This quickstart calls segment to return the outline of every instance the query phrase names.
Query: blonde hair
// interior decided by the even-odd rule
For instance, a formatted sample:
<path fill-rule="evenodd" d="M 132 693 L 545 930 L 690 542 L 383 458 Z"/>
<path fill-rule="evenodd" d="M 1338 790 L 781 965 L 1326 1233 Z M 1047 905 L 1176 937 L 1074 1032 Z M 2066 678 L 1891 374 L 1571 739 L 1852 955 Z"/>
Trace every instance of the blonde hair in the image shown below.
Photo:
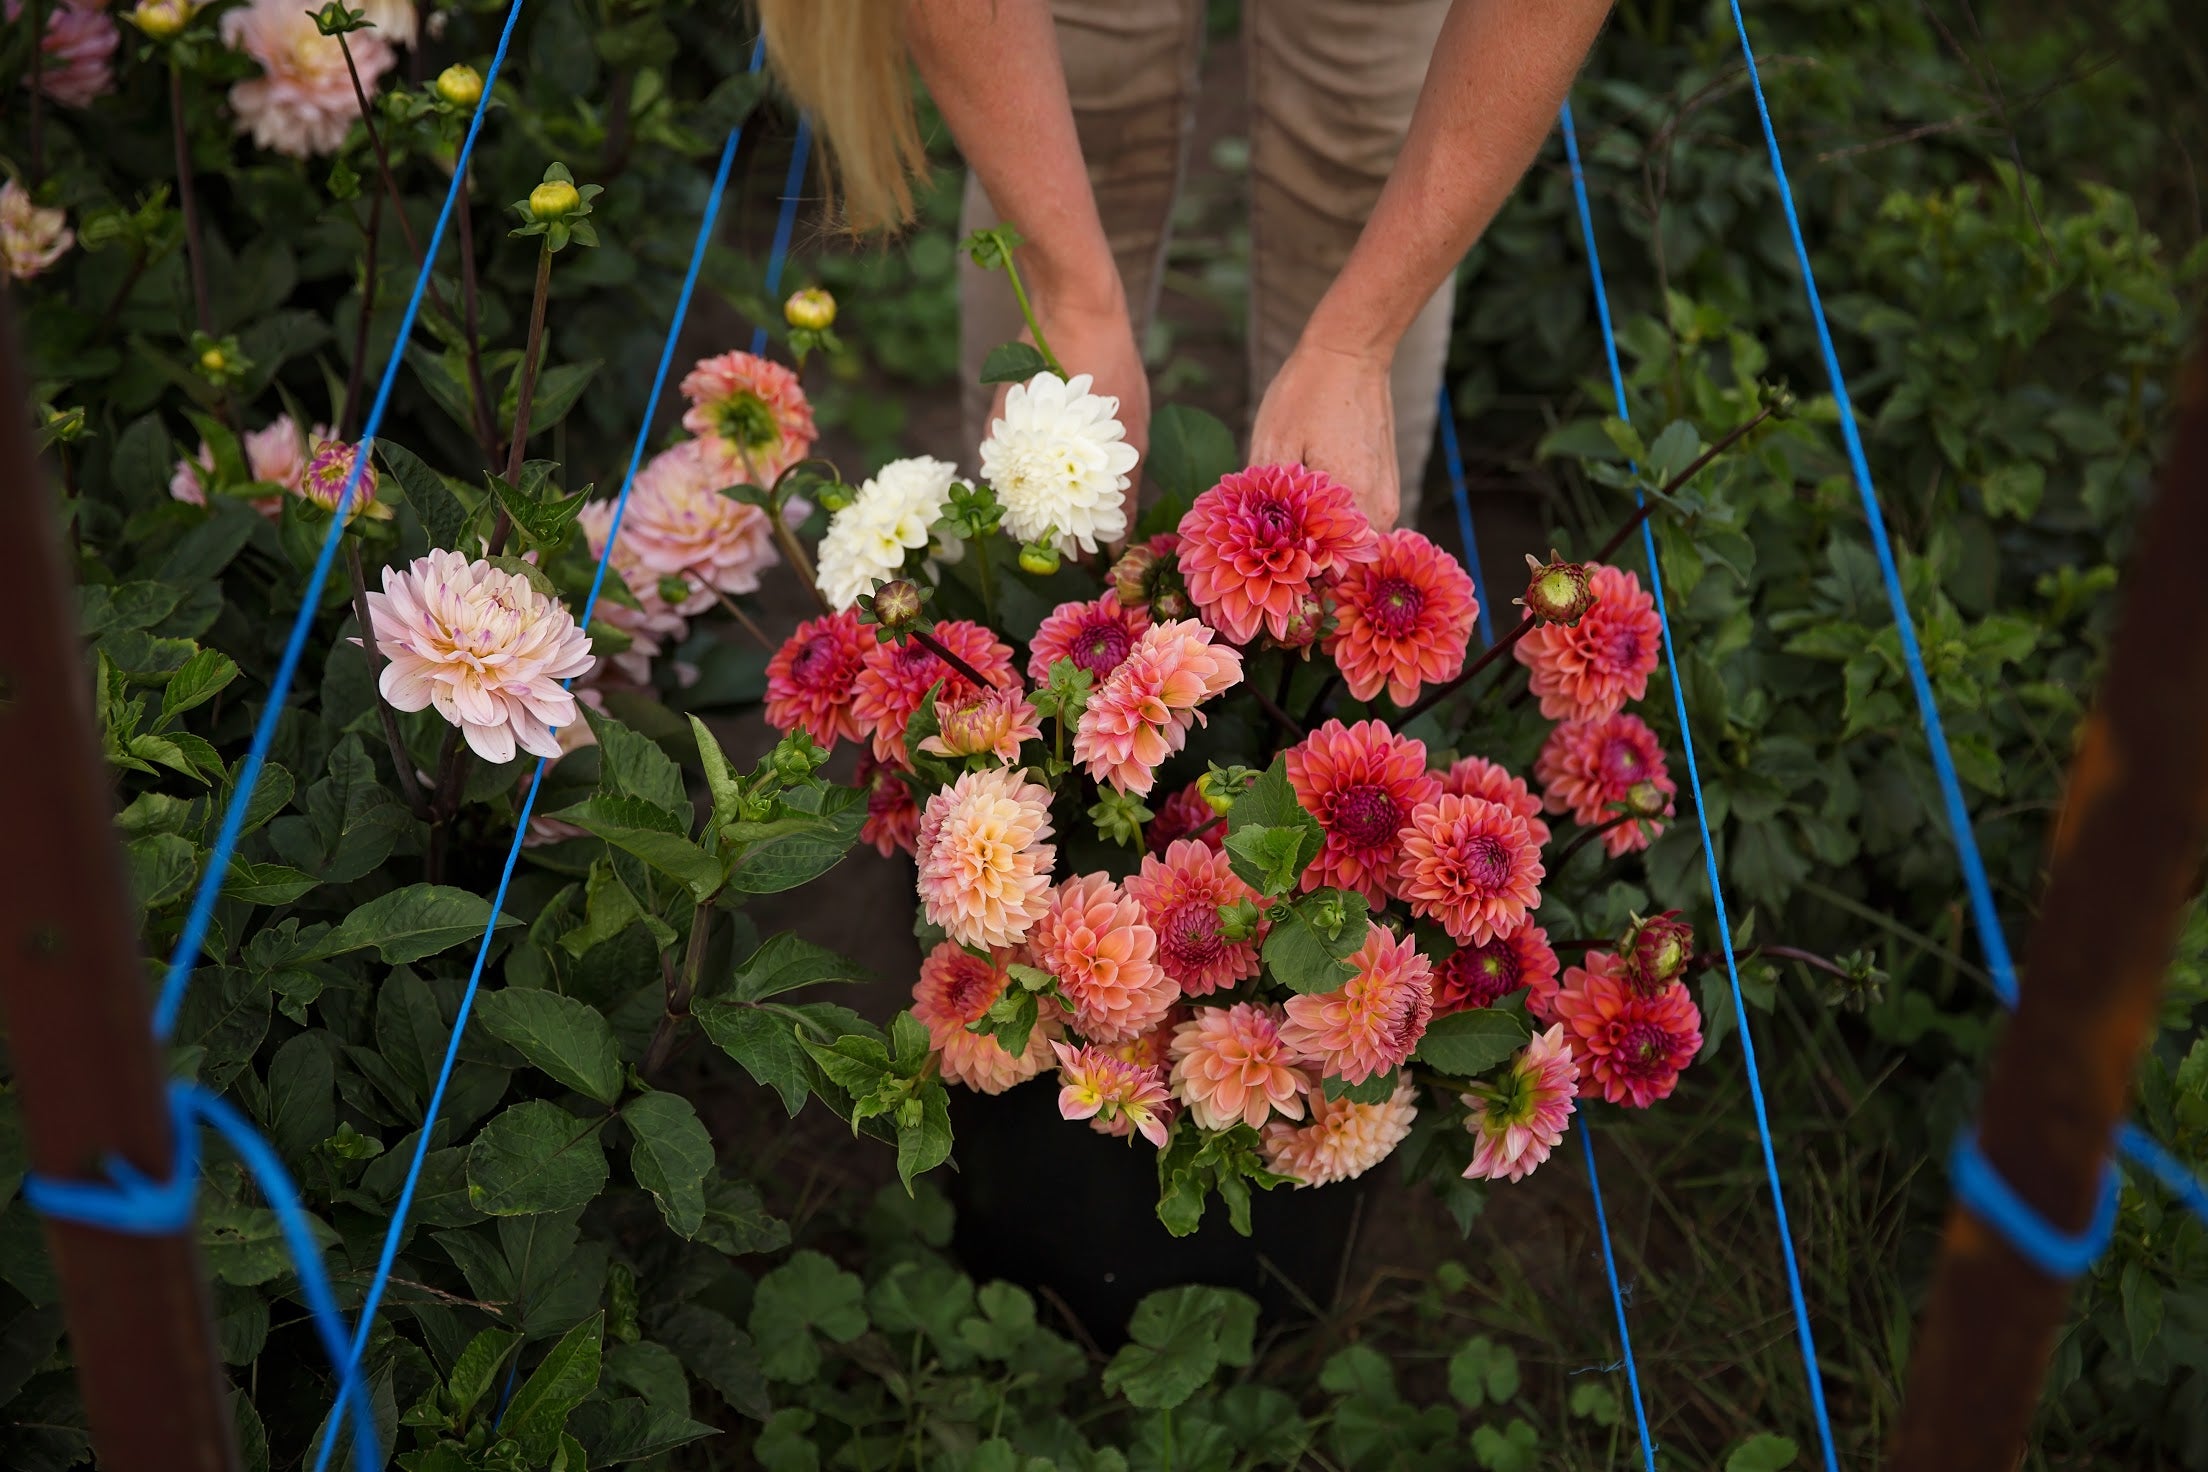
<path fill-rule="evenodd" d="M 913 178 L 926 172 L 926 155 L 917 120 L 907 61 L 903 16 L 906 0 L 755 0 L 772 69 L 795 103 L 808 114 L 824 141 L 823 168 L 831 195 L 840 189 L 844 222 L 855 231 L 896 228 L 911 220 L 914 208 Z"/>

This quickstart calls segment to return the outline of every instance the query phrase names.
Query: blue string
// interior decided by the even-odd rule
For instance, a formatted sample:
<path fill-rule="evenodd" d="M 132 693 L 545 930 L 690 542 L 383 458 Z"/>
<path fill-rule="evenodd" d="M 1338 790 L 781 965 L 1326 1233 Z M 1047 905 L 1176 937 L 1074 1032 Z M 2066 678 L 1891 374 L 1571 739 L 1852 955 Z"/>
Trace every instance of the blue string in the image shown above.
<path fill-rule="evenodd" d="M 1494 642 L 1492 615 L 1472 518 L 1453 405 L 1445 383 L 1438 392 L 1438 417 L 1442 443 L 1466 564 L 1474 584 L 1478 631 L 1483 644 L 1492 646 Z"/>
<path fill-rule="evenodd" d="M 351 1356 L 355 1364 L 364 1350 L 392 1271 L 446 1092 L 458 1061 L 459 1048 L 477 996 L 500 915 L 527 836 L 529 822 L 550 760 L 541 757 L 534 768 L 492 902 L 490 915 L 476 953 L 450 1037 L 355 1332 Z M 635 479 L 643 461 L 657 407 L 670 374 L 678 342 L 703 267 L 742 132 L 740 123 L 724 143 L 693 251 L 647 400 L 579 623 L 586 627 L 597 604 Z M 793 192 L 783 200 L 784 218 L 777 231 L 777 244 L 785 247 L 797 201 Z M 316 1472 L 325 1472 L 334 1442 L 334 1432 L 317 1451 Z M 780 254 L 770 258 L 769 280 L 780 277 Z M 755 45 L 751 62 L 753 71 L 761 65 L 764 45 Z"/>
<path fill-rule="evenodd" d="M 769 312 L 779 294 L 784 263 L 791 241 L 797 202 L 802 188 L 811 139 L 809 119 L 801 113 L 780 203 L 781 207 L 763 286 Z M 755 327 L 750 350 L 754 356 L 764 355 L 768 343 L 769 327 L 763 321 Z"/>
<path fill-rule="evenodd" d="M 1626 1371 L 1647 1472 L 1656 1472 L 1656 1451 L 1645 1409 L 1632 1344 L 1625 1302 L 1621 1288 L 1591 1140 L 1591 1125 L 1582 1108 L 1579 1128 L 1602 1249 L 1603 1259 L 1623 1351 L 1623 1364 Z"/>
<path fill-rule="evenodd" d="M 1827 377 L 1838 411 L 1840 432 L 1895 623 L 1981 945 L 1997 996 L 2012 1011 L 2019 1001 L 2015 967 L 1945 733 L 1870 470 L 1857 419 L 1824 308 L 1739 0 L 1729 0 L 1759 121 Z M 2208 1188 L 2140 1130 L 2127 1125 L 2117 1132 L 2117 1148 L 2167 1185 L 2203 1221 L 2208 1223 Z"/>
<path fill-rule="evenodd" d="M 1790 1228 L 1749 1021 L 1731 937 L 1729 921 L 1699 777 L 1693 737 L 1686 707 L 1652 526 L 1644 520 L 1641 529 L 1653 600 L 1658 614 L 1680 741 L 1714 907 L 1716 926 L 1726 964 L 1767 1181 L 1770 1188 L 1799 1348 L 1808 1376 L 1813 1411 L 1827 1472 L 1837 1472 L 1838 1462 L 1813 1333 Z M 1588 256 L 1600 328 L 1618 414 L 1629 420 L 1629 410 L 1569 102 L 1561 109 L 1561 123 L 1579 219 Z"/>
<path fill-rule="evenodd" d="M 2018 1253 L 2049 1277 L 2068 1280 L 2085 1273 L 2108 1247 L 2115 1227 L 2122 1186 L 2121 1175 L 2114 1162 L 2107 1162 L 2094 1214 L 2085 1230 L 2069 1234 L 2052 1226 L 2016 1192 L 1983 1155 L 1974 1128 L 1958 1136 L 1950 1156 L 1950 1176 L 1955 1197 L 1985 1224 L 1995 1229 Z"/>
<path fill-rule="evenodd" d="M 198 959 L 251 802 L 322 599 L 322 592 L 342 539 L 353 497 L 368 463 L 462 183 L 524 0 L 513 0 L 484 80 L 483 88 L 456 160 L 451 183 L 441 207 L 329 527 L 314 564 L 245 759 L 240 768 L 210 858 L 170 960 L 153 1016 L 155 1037 L 165 1044 L 172 1036 L 194 966 Z"/>

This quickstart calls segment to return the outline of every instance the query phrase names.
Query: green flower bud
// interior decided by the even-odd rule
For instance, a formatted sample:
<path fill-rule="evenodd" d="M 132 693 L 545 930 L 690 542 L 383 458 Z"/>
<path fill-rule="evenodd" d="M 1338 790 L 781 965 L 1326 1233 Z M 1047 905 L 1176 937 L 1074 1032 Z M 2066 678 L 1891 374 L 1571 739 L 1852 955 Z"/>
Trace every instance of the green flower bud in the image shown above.
<path fill-rule="evenodd" d="M 444 69 L 437 77 L 434 86 L 436 94 L 440 100 L 454 107 L 474 107 L 481 98 L 484 84 L 481 76 L 471 65 L 455 64 Z M 536 210 L 536 195 L 532 194 L 532 211 Z"/>
<path fill-rule="evenodd" d="M 833 295 L 820 287 L 808 287 L 794 293 L 785 301 L 784 310 L 785 319 L 790 327 L 816 332 L 824 331 L 833 325 L 837 312 L 837 304 Z"/>
<path fill-rule="evenodd" d="M 536 221 L 549 222 L 561 219 L 581 207 L 582 201 L 579 191 L 572 182 L 555 179 L 540 184 L 533 189 L 528 198 L 529 212 Z"/>
<path fill-rule="evenodd" d="M 1023 544 L 1018 559 L 1020 568 L 1031 575 L 1047 576 L 1058 571 L 1061 565 L 1061 556 L 1054 544 L 1046 542 Z"/>

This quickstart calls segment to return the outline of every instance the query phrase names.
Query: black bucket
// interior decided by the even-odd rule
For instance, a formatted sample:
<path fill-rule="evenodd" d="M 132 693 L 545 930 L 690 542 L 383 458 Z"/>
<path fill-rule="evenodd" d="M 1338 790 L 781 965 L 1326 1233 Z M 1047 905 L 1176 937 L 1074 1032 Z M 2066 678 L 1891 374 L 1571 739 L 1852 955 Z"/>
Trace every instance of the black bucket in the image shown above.
<path fill-rule="evenodd" d="M 954 1250 L 975 1280 L 1003 1279 L 1035 1291 L 1047 1322 L 1053 1298 L 1107 1351 L 1125 1342 L 1128 1319 L 1141 1298 L 1159 1289 L 1198 1284 L 1237 1289 L 1257 1299 L 1264 1327 L 1307 1319 L 1312 1305 L 1330 1305 L 1367 1182 L 1253 1192 L 1250 1237 L 1236 1234 L 1216 1196 L 1208 1203 L 1198 1231 L 1176 1238 L 1157 1219 L 1156 1151 L 1138 1136 L 1131 1143 L 1059 1117 L 1055 1084 L 1048 1075 L 993 1097 L 953 1087 L 950 1104 L 955 1141 L 949 1186 L 956 1212 Z"/>

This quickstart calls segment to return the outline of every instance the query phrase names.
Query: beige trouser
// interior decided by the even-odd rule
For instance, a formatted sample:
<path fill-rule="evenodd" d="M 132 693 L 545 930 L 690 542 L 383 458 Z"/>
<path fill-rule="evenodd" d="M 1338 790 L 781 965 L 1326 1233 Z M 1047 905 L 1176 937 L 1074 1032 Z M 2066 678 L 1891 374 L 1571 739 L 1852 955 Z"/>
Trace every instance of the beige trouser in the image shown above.
<path fill-rule="evenodd" d="M 1450 0 L 1243 0 L 1249 80 L 1251 209 L 1249 356 L 1252 412 L 1345 260 L 1373 208 L 1401 145 Z M 1205 0 L 1052 0 L 1070 95 L 1089 174 L 1141 342 L 1156 308 L 1174 205 L 1194 124 Z M 1415 520 L 1446 356 L 1454 282 L 1423 307 L 1396 351 L 1392 383 L 1404 526 Z M 983 438 L 995 389 L 978 382 L 981 360 L 992 346 L 1018 337 L 1022 321 L 1005 279 L 961 261 L 963 409 L 967 445 Z M 961 229 L 964 234 L 996 223 L 996 213 L 969 174 Z"/>

